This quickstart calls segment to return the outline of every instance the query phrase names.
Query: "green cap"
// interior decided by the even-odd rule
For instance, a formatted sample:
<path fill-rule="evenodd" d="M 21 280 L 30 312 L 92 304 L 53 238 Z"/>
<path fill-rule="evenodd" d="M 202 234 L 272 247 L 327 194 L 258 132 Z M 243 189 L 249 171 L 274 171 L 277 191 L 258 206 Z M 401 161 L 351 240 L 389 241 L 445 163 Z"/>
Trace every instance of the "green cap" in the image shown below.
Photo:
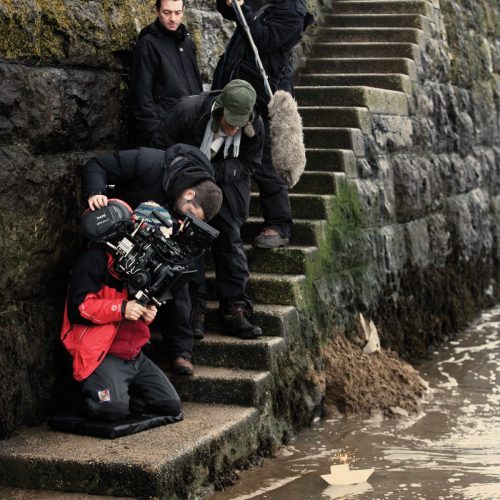
<path fill-rule="evenodd" d="M 236 79 L 228 83 L 223 89 L 221 93 L 217 98 L 215 104 L 216 109 L 224 108 L 224 119 L 229 125 L 237 127 L 244 127 L 251 119 L 252 113 L 256 100 L 256 93 L 252 86 L 247 81 Z"/>

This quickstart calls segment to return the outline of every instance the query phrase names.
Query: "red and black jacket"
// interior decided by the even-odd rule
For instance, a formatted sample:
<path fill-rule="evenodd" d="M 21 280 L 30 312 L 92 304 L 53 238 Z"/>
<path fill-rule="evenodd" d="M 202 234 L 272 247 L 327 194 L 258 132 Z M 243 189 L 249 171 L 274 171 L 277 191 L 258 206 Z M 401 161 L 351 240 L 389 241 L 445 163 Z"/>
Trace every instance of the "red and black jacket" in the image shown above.
<path fill-rule="evenodd" d="M 73 265 L 61 333 L 61 339 L 65 347 L 73 357 L 73 375 L 76 380 L 80 381 L 86 378 L 97 368 L 111 348 L 113 354 L 126 359 L 128 353 L 137 353 L 149 338 L 149 328 L 143 320 L 129 321 L 124 319 L 124 312 L 128 294 L 127 289 L 114 270 L 112 257 L 102 248 L 91 248 L 82 253 Z M 121 334 L 117 336 L 119 329 Z"/>

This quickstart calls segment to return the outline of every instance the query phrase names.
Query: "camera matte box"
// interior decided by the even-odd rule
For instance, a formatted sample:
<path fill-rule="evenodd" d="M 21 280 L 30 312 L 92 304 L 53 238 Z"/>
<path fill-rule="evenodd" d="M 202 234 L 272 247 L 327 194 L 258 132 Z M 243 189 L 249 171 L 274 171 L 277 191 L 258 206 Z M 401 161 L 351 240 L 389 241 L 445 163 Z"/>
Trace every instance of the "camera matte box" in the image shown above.
<path fill-rule="evenodd" d="M 89 209 L 84 212 L 81 219 L 81 230 L 83 235 L 90 240 L 98 240 L 104 238 L 112 232 L 118 222 L 132 219 L 132 212 L 129 206 L 123 201 L 116 199 L 111 199 L 105 207 L 92 211 Z"/>

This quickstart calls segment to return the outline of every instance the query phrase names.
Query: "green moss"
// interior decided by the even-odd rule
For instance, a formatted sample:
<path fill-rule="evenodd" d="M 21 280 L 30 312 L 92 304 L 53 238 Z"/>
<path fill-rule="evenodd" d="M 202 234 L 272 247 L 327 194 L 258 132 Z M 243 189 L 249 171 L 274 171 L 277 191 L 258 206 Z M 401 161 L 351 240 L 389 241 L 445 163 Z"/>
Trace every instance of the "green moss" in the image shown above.
<path fill-rule="evenodd" d="M 302 309 L 311 317 L 318 320 L 320 328 L 326 329 L 334 316 L 334 311 L 325 311 L 325 303 L 318 298 L 318 283 L 345 283 L 362 276 L 368 265 L 367 254 L 362 236 L 362 212 L 355 186 L 346 182 L 339 182 L 337 189 L 336 199 L 329 211 L 326 230 L 320 243 L 317 257 L 309 261 L 306 266 L 306 284 L 304 288 L 304 300 Z"/>
<path fill-rule="evenodd" d="M 116 63 L 114 52 L 130 50 L 137 37 L 137 30 L 154 20 L 154 13 L 151 4 L 139 1 L 131 2 L 119 2 L 115 0 L 108 0 L 98 3 L 85 4 L 69 2 L 68 0 L 38 0 L 35 7 L 24 4 L 14 6 L 11 2 L 5 2 L 0 25 L 0 51 L 5 59 L 21 61 L 37 59 L 45 63 L 56 63 L 71 59 L 78 64 L 99 65 Z"/>

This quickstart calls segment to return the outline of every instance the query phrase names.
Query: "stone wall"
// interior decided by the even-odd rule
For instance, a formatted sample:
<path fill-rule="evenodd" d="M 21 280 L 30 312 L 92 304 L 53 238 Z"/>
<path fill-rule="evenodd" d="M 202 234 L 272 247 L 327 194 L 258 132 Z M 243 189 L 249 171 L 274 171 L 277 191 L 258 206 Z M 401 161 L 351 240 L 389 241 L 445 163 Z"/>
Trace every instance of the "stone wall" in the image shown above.
<path fill-rule="evenodd" d="M 420 356 L 469 322 L 480 309 L 499 297 L 498 270 L 500 218 L 499 207 L 500 183 L 500 8 L 494 2 L 435 0 L 429 35 L 421 49 L 421 60 L 413 86 L 409 115 L 373 115 L 372 133 L 365 135 L 367 156 L 358 161 L 357 178 L 350 179 L 350 185 L 356 188 L 361 214 L 349 240 L 342 232 L 332 241 L 338 245 L 341 264 L 334 280 L 322 283 L 322 299 L 335 305 L 335 313 L 346 325 L 357 310 L 373 317 L 382 334 L 383 345 L 396 350 L 410 360 Z M 356 213 L 355 206 L 351 204 L 352 213 Z"/>
<path fill-rule="evenodd" d="M 68 0 L 0 0 L 0 224 L 1 259 L 0 264 L 0 365 L 0 437 L 11 431 L 19 424 L 39 422 L 49 412 L 51 394 L 61 356 L 58 339 L 69 267 L 80 247 L 78 224 L 81 209 L 78 169 L 97 152 L 115 150 L 128 145 L 126 97 L 130 52 L 140 29 L 155 19 L 154 0 L 114 0 L 73 2 Z M 223 22 L 212 0 L 193 0 L 189 5 L 186 22 L 196 45 L 204 82 L 208 85 L 215 65 L 232 31 L 232 23 Z M 297 65 L 302 61 L 303 49 L 297 48 Z M 318 13 L 318 2 L 311 0 L 310 8 Z"/>

